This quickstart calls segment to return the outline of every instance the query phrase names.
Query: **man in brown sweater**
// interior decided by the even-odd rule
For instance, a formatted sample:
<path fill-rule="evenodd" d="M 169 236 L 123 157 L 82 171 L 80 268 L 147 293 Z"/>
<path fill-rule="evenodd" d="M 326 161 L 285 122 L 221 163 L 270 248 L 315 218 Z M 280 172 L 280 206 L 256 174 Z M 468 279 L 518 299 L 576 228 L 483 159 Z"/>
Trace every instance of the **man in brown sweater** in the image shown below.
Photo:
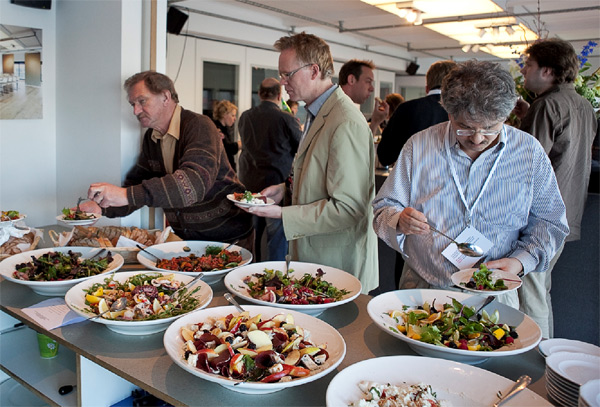
<path fill-rule="evenodd" d="M 245 190 L 230 166 L 216 127 L 208 117 L 183 109 L 178 103 L 178 97 L 171 79 L 164 75 L 153 71 L 145 71 L 132 76 L 124 84 L 133 112 L 143 127 L 148 129 L 144 136 L 141 153 L 134 167 L 129 171 L 122 187 L 106 183 L 95 183 L 90 185 L 87 196 L 97 204 L 89 203 L 86 209 L 100 212 L 109 217 L 125 216 L 144 206 L 163 208 L 167 221 L 177 235 L 186 240 L 200 240 L 230 242 L 240 238 L 240 245 L 252 250 L 252 218 L 226 199 L 226 195 Z"/>

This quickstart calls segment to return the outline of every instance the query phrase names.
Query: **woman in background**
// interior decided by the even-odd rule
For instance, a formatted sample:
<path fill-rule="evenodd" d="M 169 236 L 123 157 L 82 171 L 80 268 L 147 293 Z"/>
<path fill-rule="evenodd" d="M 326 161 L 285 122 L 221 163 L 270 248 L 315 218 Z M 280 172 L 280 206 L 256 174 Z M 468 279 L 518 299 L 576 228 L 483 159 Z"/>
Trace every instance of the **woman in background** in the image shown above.
<path fill-rule="evenodd" d="M 237 114 L 237 108 L 234 104 L 227 100 L 221 100 L 214 105 L 213 112 L 213 121 L 220 133 L 229 162 L 234 171 L 237 172 L 235 160 L 235 156 L 241 148 L 241 140 L 234 141 L 233 126 L 235 122 Z"/>

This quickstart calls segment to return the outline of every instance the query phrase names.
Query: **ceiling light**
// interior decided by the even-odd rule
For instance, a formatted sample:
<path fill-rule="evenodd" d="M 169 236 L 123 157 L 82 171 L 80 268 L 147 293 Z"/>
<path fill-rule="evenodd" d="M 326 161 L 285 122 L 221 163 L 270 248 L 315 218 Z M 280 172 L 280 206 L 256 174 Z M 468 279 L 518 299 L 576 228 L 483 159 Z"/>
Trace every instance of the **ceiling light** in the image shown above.
<path fill-rule="evenodd" d="M 493 35 L 494 37 L 498 37 L 500 33 L 500 30 L 498 26 L 494 26 L 492 29 Z"/>
<path fill-rule="evenodd" d="M 406 15 L 406 20 L 411 23 L 413 23 L 415 22 L 417 18 L 417 14 L 415 10 L 411 9 L 408 13 L 407 17 Z"/>
<path fill-rule="evenodd" d="M 512 36 L 515 32 L 515 31 L 512 27 L 512 26 L 508 25 L 510 26 L 506 26 L 505 30 L 508 35 Z"/>
<path fill-rule="evenodd" d="M 406 18 L 408 14 L 410 9 L 404 8 L 402 8 L 398 10 L 398 14 L 397 15 L 402 18 Z"/>
<path fill-rule="evenodd" d="M 415 21 L 414 20 L 414 25 L 422 25 L 423 21 L 422 17 L 422 13 L 421 11 L 417 11 L 417 17 Z"/>
<path fill-rule="evenodd" d="M 486 35 L 487 32 L 485 28 L 481 28 L 479 32 L 479 37 L 482 38 Z"/>
<path fill-rule="evenodd" d="M 479 51 L 480 47 L 478 44 L 476 44 L 472 46 L 471 51 L 475 53 L 477 53 Z"/>
<path fill-rule="evenodd" d="M 463 52 L 468 53 L 470 51 L 471 47 L 471 45 L 469 44 L 467 44 L 463 46 L 462 49 Z"/>

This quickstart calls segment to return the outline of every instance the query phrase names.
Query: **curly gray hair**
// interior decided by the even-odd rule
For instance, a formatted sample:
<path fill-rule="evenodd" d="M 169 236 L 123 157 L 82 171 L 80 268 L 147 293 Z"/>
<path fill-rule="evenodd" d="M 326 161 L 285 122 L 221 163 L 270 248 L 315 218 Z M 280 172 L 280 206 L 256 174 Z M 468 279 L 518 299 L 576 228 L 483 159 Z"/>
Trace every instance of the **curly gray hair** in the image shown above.
<path fill-rule="evenodd" d="M 488 124 L 502 122 L 506 120 L 514 108 L 517 101 L 517 95 L 514 80 L 509 72 L 501 67 L 497 62 L 471 60 L 460 63 L 445 76 L 442 85 L 441 97 L 442 103 L 448 114 L 457 119 L 469 120 L 483 124 Z"/>

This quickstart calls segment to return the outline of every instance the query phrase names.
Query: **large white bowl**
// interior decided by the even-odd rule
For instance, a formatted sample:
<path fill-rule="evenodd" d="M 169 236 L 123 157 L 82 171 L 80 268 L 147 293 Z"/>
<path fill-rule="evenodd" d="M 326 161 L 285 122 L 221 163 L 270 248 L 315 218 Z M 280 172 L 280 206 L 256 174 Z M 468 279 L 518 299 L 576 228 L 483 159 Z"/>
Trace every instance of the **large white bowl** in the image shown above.
<path fill-rule="evenodd" d="M 229 244 L 221 242 L 197 241 L 175 241 L 149 246 L 144 249 L 162 259 L 171 259 L 175 257 L 179 257 L 188 256 L 192 253 L 199 257 L 205 255 L 206 246 L 216 246 L 225 247 Z M 242 262 L 236 267 L 213 271 L 205 271 L 202 279 L 210 284 L 217 282 L 227 273 L 236 268 L 249 263 L 252 261 L 252 253 L 241 246 L 233 245 L 227 250 L 232 251 L 241 251 Z M 171 270 L 163 269 L 156 267 L 157 260 L 149 254 L 141 250 L 137 255 L 138 262 L 149 269 L 166 272 Z M 185 274 L 195 276 L 199 272 L 180 272 Z M 183 250 L 184 246 L 192 249 L 187 252 Z"/>
<path fill-rule="evenodd" d="M 290 262 L 290 269 L 294 270 L 289 274 L 295 278 L 299 279 L 306 273 L 316 276 L 318 269 L 322 269 L 325 273 L 322 278 L 339 289 L 345 289 L 350 292 L 339 301 L 326 304 L 316 304 L 300 305 L 273 303 L 253 298 L 248 292 L 247 285 L 243 282 L 245 278 L 257 273 L 262 274 L 265 269 L 271 269 L 285 271 L 285 262 L 281 261 L 254 263 L 244 266 L 232 271 L 225 276 L 224 282 L 227 289 L 232 293 L 250 302 L 263 305 L 294 310 L 317 316 L 327 309 L 347 303 L 354 300 L 361 292 L 362 286 L 359 280 L 351 274 L 336 268 L 318 264 L 299 262 Z"/>
<path fill-rule="evenodd" d="M 163 340 L 165 348 L 172 360 L 183 369 L 192 374 L 206 380 L 217 383 L 228 389 L 241 393 L 254 394 L 263 394 L 275 392 L 283 389 L 309 383 L 326 375 L 337 367 L 342 361 L 346 352 L 346 344 L 338 331 L 328 324 L 312 316 L 294 311 L 261 306 L 250 305 L 243 308 L 253 316 L 260 314 L 265 320 L 281 313 L 290 314 L 294 317 L 295 324 L 311 332 L 311 339 L 318 344 L 326 344 L 329 358 L 325 363 L 323 369 L 314 374 L 282 383 L 242 382 L 206 372 L 202 370 L 188 365 L 184 358 L 183 346 L 184 342 L 180 334 L 180 327 L 203 322 L 210 318 L 219 318 L 232 314 L 236 315 L 240 313 L 232 306 L 209 308 L 186 315 L 172 323 L 165 333 Z"/>
<path fill-rule="evenodd" d="M 358 362 L 344 369 L 333 378 L 328 387 L 326 395 L 326 403 L 328 407 L 348 406 L 362 398 L 363 394 L 357 385 L 362 381 L 370 381 L 382 384 L 400 385 L 404 383 L 411 384 L 423 383 L 432 386 L 433 392 L 437 393 L 437 399 L 447 401 L 453 406 L 491 406 L 498 400 L 497 395 L 498 390 L 505 395 L 514 384 L 514 382 L 496 374 L 480 368 L 452 361 L 416 356 L 391 356 L 370 359 Z M 505 406 L 552 406 L 550 403 L 529 389 L 526 389 L 504 403 Z"/>
<path fill-rule="evenodd" d="M 163 331 L 175 320 L 187 314 L 161 319 L 138 321 L 125 321 L 106 319 L 101 317 L 91 319 L 91 321 L 105 325 L 111 330 L 118 333 L 126 335 L 147 335 Z M 97 283 L 104 283 L 105 275 L 101 275 L 87 280 L 76 285 L 69 290 L 65 297 L 66 304 L 76 313 L 86 318 L 92 317 L 97 314 L 90 311 L 83 311 L 90 308 L 85 303 L 85 292 L 93 285 Z M 205 308 L 211 301 L 213 297 L 213 292 L 209 285 L 202 280 L 198 280 L 188 288 L 191 290 L 200 285 L 201 289 L 193 295 L 199 300 L 199 305 L 194 311 Z M 155 271 L 145 271 L 122 272 L 114 274 L 114 281 L 123 282 L 132 277 L 139 274 L 158 273 Z M 173 272 L 159 272 L 163 275 L 176 274 L 175 279 L 187 284 L 195 277 Z"/>
<path fill-rule="evenodd" d="M 376 296 L 368 303 L 367 310 L 374 323 L 385 332 L 405 342 L 416 352 L 422 355 L 447 359 L 470 364 L 480 363 L 490 358 L 511 356 L 525 352 L 537 346 L 541 339 L 541 331 L 539 327 L 530 317 L 515 309 L 495 301 L 483 308 L 491 315 L 495 309 L 499 311 L 500 318 L 499 322 L 516 327 L 516 331 L 519 336 L 512 345 L 506 346 L 494 351 L 472 351 L 438 346 L 409 338 L 396 329 L 396 322 L 388 315 L 391 310 L 402 310 L 404 306 L 414 307 L 422 306 L 424 302 L 435 303 L 436 307 L 441 308 L 442 304 L 451 303 L 451 298 L 454 298 L 463 304 L 479 308 L 485 299 L 481 296 L 457 291 L 425 289 L 412 289 L 392 291 Z"/>
<path fill-rule="evenodd" d="M 25 285 L 29 287 L 38 294 L 48 296 L 64 296 L 69 289 L 80 282 L 88 279 L 94 276 L 70 280 L 54 281 L 29 281 L 17 279 L 12 276 L 13 272 L 16 271 L 16 265 L 31 262 L 33 257 L 37 258 L 49 252 L 57 252 L 66 253 L 69 251 L 82 253 L 82 258 L 90 258 L 99 252 L 103 248 L 87 247 L 54 247 L 34 250 L 13 255 L 0 262 L 0 275 L 9 280 L 15 283 Z M 104 274 L 118 270 L 123 266 L 124 260 L 121 255 L 111 252 L 113 259 L 109 266 L 103 273 Z M 99 257 L 105 257 L 108 252 L 103 252 Z"/>

